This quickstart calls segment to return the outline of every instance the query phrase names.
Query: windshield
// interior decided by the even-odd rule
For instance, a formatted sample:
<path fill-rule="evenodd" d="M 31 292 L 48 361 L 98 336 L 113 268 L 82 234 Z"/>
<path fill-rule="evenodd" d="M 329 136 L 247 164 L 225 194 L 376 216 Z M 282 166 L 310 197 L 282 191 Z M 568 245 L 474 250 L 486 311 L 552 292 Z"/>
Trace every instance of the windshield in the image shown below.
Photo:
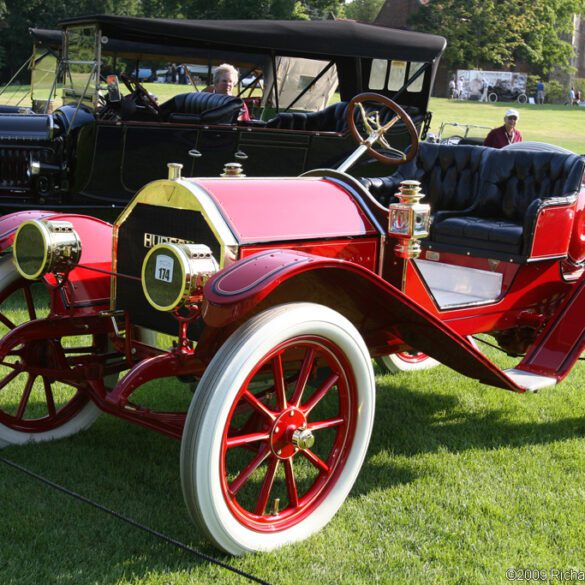
<path fill-rule="evenodd" d="M 320 110 L 327 106 L 338 85 L 337 71 L 335 66 L 330 67 L 328 61 L 289 57 L 279 57 L 278 62 L 277 73 L 278 93 L 278 101 L 280 108 L 291 108 L 312 111 Z"/>
<path fill-rule="evenodd" d="M 87 26 L 71 27 L 66 30 L 66 40 L 65 59 L 66 71 L 63 90 L 63 104 L 75 104 L 82 103 L 91 108 L 95 108 L 97 104 L 97 97 L 100 53 L 99 34 L 97 26 Z"/>
<path fill-rule="evenodd" d="M 33 101 L 33 106 L 37 102 L 46 102 L 52 98 L 52 92 L 54 88 L 56 79 L 59 60 L 58 55 L 52 52 L 35 46 L 31 71 L 31 98 Z"/>

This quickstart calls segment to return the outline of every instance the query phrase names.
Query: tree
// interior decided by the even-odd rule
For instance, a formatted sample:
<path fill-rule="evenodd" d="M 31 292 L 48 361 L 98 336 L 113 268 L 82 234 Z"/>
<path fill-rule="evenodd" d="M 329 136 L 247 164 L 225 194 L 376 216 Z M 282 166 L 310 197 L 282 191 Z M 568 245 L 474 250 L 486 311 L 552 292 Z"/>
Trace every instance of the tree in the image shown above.
<path fill-rule="evenodd" d="M 11 74 L 21 65 L 30 54 L 32 41 L 28 33 L 28 28 L 55 28 L 59 21 L 67 18 L 87 14 L 97 14 L 101 13 L 133 15 L 138 14 L 141 7 L 141 0 L 54 0 L 50 3 L 46 0 L 28 0 L 24 3 L 20 0 L 0 0 L 0 3 L 5 2 L 6 9 L 5 26 L 0 39 L 0 55 L 3 48 L 5 55 L 5 60 L 0 66 Z"/>
<path fill-rule="evenodd" d="M 324 18 L 328 13 L 339 14 L 343 9 L 343 0 L 258 0 L 254 1 L 246 0 L 218 0 L 212 4 L 207 0 L 186 0 L 182 3 L 184 17 L 194 19 L 295 19 Z"/>
<path fill-rule="evenodd" d="M 585 0 L 432 0 L 411 17 L 409 24 L 416 30 L 443 35 L 449 42 L 443 59 L 450 68 L 475 68 L 485 66 L 512 67 L 518 59 L 526 62 L 542 72 L 547 72 L 558 66 L 565 69 L 570 68 L 570 60 L 573 53 L 571 44 L 561 36 L 571 31 L 573 14 L 585 12 Z"/>
<path fill-rule="evenodd" d="M 58 22 L 66 18 L 90 14 L 113 14 L 165 18 L 218 19 L 298 19 L 323 18 L 331 14 L 343 14 L 343 0 L 217 0 L 213 2 L 206 0 L 25 0 L 0 0 L 0 17 L 3 28 L 0 38 L 0 69 L 3 73 L 2 78 L 9 77 L 25 60 L 30 54 L 31 46 L 31 39 L 27 32 L 30 27 L 45 28 L 54 28 Z"/>
<path fill-rule="evenodd" d="M 345 6 L 345 13 L 346 17 L 352 19 L 363 22 L 372 22 L 378 15 L 383 4 L 384 4 L 385 0 L 354 0 Z"/>

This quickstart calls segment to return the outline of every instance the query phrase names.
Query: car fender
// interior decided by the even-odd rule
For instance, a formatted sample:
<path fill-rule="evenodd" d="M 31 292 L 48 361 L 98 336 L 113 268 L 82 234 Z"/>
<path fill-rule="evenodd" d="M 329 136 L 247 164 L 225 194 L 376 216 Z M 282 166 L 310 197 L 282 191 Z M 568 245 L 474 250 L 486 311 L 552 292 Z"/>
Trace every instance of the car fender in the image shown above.
<path fill-rule="evenodd" d="M 213 353 L 232 331 L 254 314 L 276 305 L 294 302 L 312 302 L 330 307 L 347 317 L 359 330 L 370 349 L 379 346 L 381 341 L 399 341 L 423 352 L 465 375 L 491 385 L 517 391 L 522 391 L 466 339 L 376 274 L 354 263 L 312 255 L 292 250 L 274 249 L 252 255 L 215 274 L 205 285 L 202 312 L 207 330 L 200 340 L 198 351 Z"/>
<path fill-rule="evenodd" d="M 56 213 L 49 211 L 31 210 L 29 211 L 20 211 L 8 214 L 0 217 L 0 252 L 3 252 L 12 246 L 18 227 L 25 221 L 37 219 L 48 219 Z"/>
<path fill-rule="evenodd" d="M 102 220 L 90 216 L 35 210 L 11 213 L 0 218 L 0 252 L 8 252 L 13 243 L 17 230 L 22 223 L 29 220 L 50 219 L 70 222 L 81 240 L 82 252 L 78 266 L 69 273 L 67 282 L 60 290 L 60 297 L 55 308 L 59 312 L 74 311 L 78 314 L 90 313 L 98 308 L 109 306 L 110 273 L 112 265 L 112 225 Z M 54 285 L 54 277 L 50 273 L 43 278 L 50 285 Z"/>
<path fill-rule="evenodd" d="M 569 258 L 573 263 L 578 264 L 585 262 L 585 183 L 582 187 L 578 196 L 575 214 L 575 218 L 573 222 L 573 229 L 569 245 L 568 254 Z"/>

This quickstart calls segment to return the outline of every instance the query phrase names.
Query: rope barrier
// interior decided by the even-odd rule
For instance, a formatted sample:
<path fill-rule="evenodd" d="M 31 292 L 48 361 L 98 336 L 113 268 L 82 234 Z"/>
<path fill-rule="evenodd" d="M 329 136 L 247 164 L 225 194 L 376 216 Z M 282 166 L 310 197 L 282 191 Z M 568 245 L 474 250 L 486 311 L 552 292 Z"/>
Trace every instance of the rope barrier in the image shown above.
<path fill-rule="evenodd" d="M 60 485 L 0 455 L 0 462 L 1 462 L 64 494 L 72 497 L 86 504 L 91 506 L 151 535 L 192 555 L 200 558 L 241 576 L 253 582 L 263 585 L 272 585 L 268 582 L 248 573 L 200 551 L 128 517 L 86 497 Z"/>

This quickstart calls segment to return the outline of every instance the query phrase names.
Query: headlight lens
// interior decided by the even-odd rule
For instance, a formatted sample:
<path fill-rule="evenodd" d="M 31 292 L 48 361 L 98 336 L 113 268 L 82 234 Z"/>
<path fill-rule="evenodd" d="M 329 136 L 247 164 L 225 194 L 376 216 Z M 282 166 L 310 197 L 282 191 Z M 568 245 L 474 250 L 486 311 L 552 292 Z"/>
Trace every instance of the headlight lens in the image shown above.
<path fill-rule="evenodd" d="M 22 223 L 16 234 L 14 242 L 14 256 L 17 270 L 25 279 L 34 280 L 48 273 L 60 273 L 68 271 L 78 263 L 81 255 L 81 242 L 71 223 L 66 221 L 36 220 L 32 220 Z"/>
<path fill-rule="evenodd" d="M 147 300 L 156 309 L 162 311 L 171 311 L 187 304 L 201 295 L 204 284 L 219 268 L 208 246 L 196 244 L 164 244 L 155 245 L 145 257 L 142 267 L 142 287 Z"/>

